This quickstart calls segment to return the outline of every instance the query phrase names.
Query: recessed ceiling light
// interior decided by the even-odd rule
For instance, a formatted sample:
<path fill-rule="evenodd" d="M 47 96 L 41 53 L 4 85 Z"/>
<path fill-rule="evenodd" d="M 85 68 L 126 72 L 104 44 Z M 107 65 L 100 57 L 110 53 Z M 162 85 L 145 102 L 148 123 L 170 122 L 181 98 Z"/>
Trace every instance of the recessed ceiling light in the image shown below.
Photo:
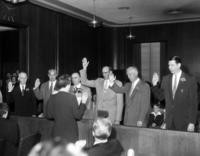
<path fill-rule="evenodd" d="M 118 7 L 119 10 L 129 10 L 131 8 L 127 6 L 121 6 L 123 7 Z"/>
<path fill-rule="evenodd" d="M 176 15 L 184 13 L 183 12 L 183 11 L 176 9 L 172 10 L 171 10 L 167 13 L 171 15 Z"/>

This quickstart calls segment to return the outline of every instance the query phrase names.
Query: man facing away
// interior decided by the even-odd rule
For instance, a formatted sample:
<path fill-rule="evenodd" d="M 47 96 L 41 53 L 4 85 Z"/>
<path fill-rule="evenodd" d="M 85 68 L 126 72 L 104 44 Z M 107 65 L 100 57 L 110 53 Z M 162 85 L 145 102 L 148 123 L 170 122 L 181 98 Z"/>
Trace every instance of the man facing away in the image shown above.
<path fill-rule="evenodd" d="M 47 116 L 46 115 L 46 106 L 49 99 L 52 94 L 53 94 L 55 85 L 56 83 L 57 71 L 54 69 L 49 69 L 48 71 L 48 75 L 49 79 L 48 81 L 43 83 L 39 89 L 40 83 L 41 85 L 40 79 L 37 78 L 35 82 L 35 85 L 33 91 L 34 89 L 35 96 L 36 96 L 38 100 L 43 100 L 43 113 L 38 116 L 43 117 Z"/>
<path fill-rule="evenodd" d="M 111 140 L 107 139 L 110 137 L 112 129 L 112 125 L 111 121 L 107 118 L 98 118 L 94 121 L 92 129 L 92 133 L 94 138 L 94 142 L 92 147 L 86 150 L 89 156 L 119 156 L 122 154 L 123 150 L 123 149 L 119 141 L 115 139 Z"/>
<path fill-rule="evenodd" d="M 84 69 L 80 70 L 81 80 L 82 84 L 87 86 L 89 87 L 93 87 L 96 89 L 97 97 L 96 105 L 97 113 L 103 111 L 104 111 L 108 112 L 108 116 L 112 122 L 112 123 L 117 124 L 119 124 L 121 120 L 123 107 L 123 95 L 121 94 L 117 94 L 109 88 L 108 84 L 109 80 L 108 82 L 109 75 L 111 72 L 110 68 L 108 66 L 104 66 L 102 70 L 103 78 L 98 78 L 95 80 L 88 80 L 87 77 L 87 68 L 89 64 L 89 63 L 86 58 L 83 58 L 82 63 L 83 68 Z M 120 81 L 116 80 L 116 84 L 120 86 L 122 86 L 122 84 Z"/>

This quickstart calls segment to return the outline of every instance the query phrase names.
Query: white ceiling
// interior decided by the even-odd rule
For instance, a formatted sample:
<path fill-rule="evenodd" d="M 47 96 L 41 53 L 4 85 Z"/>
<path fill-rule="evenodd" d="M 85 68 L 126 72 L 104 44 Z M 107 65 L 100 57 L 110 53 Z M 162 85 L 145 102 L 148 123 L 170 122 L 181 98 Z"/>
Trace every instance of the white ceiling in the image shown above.
<path fill-rule="evenodd" d="M 105 25 L 112 26 L 124 26 L 130 23 L 129 17 L 132 16 L 131 24 L 135 25 L 157 24 L 162 23 L 183 22 L 200 20 L 200 0 L 95 0 L 96 11 L 96 15 L 103 21 Z M 92 14 L 94 14 L 93 4 L 93 0 L 29 0 L 33 3 L 59 11 L 73 15 L 82 19 L 89 20 L 92 18 Z M 118 9 L 121 7 L 125 7 L 125 9 Z M 131 8 L 127 10 L 126 7 Z"/>

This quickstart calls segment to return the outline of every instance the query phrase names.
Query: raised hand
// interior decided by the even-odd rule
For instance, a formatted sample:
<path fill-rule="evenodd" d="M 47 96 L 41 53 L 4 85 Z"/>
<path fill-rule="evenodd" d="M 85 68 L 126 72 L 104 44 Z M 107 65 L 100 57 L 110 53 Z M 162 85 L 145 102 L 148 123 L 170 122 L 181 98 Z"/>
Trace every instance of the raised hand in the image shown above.
<path fill-rule="evenodd" d="M 152 77 L 152 85 L 155 86 L 156 86 L 159 81 L 159 77 L 158 73 L 155 72 Z"/>
<path fill-rule="evenodd" d="M 12 92 L 12 91 L 14 88 L 14 86 L 11 81 L 9 82 L 8 83 L 8 92 Z"/>
<path fill-rule="evenodd" d="M 35 82 L 34 89 L 35 87 L 35 89 L 39 87 L 41 83 L 39 78 L 37 78 Z"/>
<path fill-rule="evenodd" d="M 86 70 L 89 64 L 89 62 L 85 56 L 82 60 L 82 66 L 84 70 Z"/>
<path fill-rule="evenodd" d="M 82 98 L 82 103 L 85 104 L 86 104 L 88 97 L 88 93 L 87 92 L 83 92 L 82 95 L 81 100 Z"/>

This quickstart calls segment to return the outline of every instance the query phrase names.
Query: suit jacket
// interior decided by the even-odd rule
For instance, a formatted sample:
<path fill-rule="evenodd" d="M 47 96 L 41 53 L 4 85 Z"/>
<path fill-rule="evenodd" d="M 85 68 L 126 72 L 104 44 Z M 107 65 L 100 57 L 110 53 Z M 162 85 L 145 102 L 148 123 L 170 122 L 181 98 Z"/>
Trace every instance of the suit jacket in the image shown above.
<path fill-rule="evenodd" d="M 86 70 L 80 70 L 81 80 L 82 84 L 87 86 L 96 88 L 97 97 L 96 106 L 97 111 L 99 110 L 108 111 L 109 117 L 113 124 L 116 121 L 121 121 L 123 108 L 123 95 L 121 94 L 117 94 L 109 88 L 108 89 L 104 89 L 104 79 L 102 78 L 98 78 L 95 80 L 88 80 L 87 77 Z M 116 81 L 119 86 L 122 86 L 122 84 L 120 81 Z"/>
<path fill-rule="evenodd" d="M 0 103 L 4 102 L 3 101 L 3 99 L 1 91 L 0 92 Z"/>
<path fill-rule="evenodd" d="M 87 109 L 91 109 L 92 105 L 91 107 L 92 103 L 92 98 L 91 89 L 89 87 L 82 85 L 81 86 L 79 89 L 83 92 L 82 93 L 86 92 L 88 95 L 87 104 L 86 102 Z M 71 86 L 70 89 L 70 93 L 75 94 L 75 90 L 73 89 L 75 89 L 74 86 Z"/>
<path fill-rule="evenodd" d="M 164 96 L 166 103 L 166 125 L 169 130 L 173 122 L 174 125 L 176 130 L 186 130 L 189 123 L 191 123 L 195 124 L 196 120 L 197 112 L 197 102 L 198 104 L 197 95 L 197 85 L 196 81 L 194 77 L 191 77 L 183 72 L 182 73 L 177 88 L 174 99 L 173 100 L 172 91 L 172 74 L 168 75 L 164 77 L 161 86 L 162 91 L 163 89 Z"/>
<path fill-rule="evenodd" d="M 47 104 L 47 117 L 53 119 L 54 119 L 55 125 L 54 123 L 53 133 L 53 137 L 55 137 L 59 136 L 59 137 L 67 139 L 67 141 L 72 142 L 74 142 L 78 140 L 78 131 L 77 120 L 80 120 L 82 117 L 86 108 L 87 107 L 83 104 L 78 105 L 76 97 L 73 94 L 61 91 L 56 94 L 52 95 L 49 100 Z"/>
<path fill-rule="evenodd" d="M 121 156 L 121 155 L 123 151 L 123 149 L 120 143 L 118 143 L 120 142 L 116 140 L 113 140 L 109 141 L 105 143 L 103 143 L 97 144 L 93 146 L 87 150 L 86 151 L 88 154 L 88 156 Z"/>
<path fill-rule="evenodd" d="M 93 119 L 95 118 L 95 114 L 93 110 L 92 96 L 91 89 L 88 87 L 81 84 L 81 87 L 79 88 L 83 94 L 85 91 L 88 95 L 88 98 L 86 104 L 86 109 L 83 116 L 83 119 Z M 70 93 L 71 93 L 75 95 L 75 91 L 76 93 L 74 86 L 71 86 L 70 89 Z"/>
<path fill-rule="evenodd" d="M 37 112 L 37 108 L 35 95 L 34 94 L 32 88 L 29 87 L 31 86 L 26 85 L 25 91 L 23 96 L 19 85 L 15 87 L 12 92 L 8 92 L 7 95 L 7 99 L 8 103 L 14 103 L 14 108 L 15 108 L 14 112 L 16 115 L 25 116 L 31 116 L 36 114 Z"/>
<path fill-rule="evenodd" d="M 110 88 L 114 91 L 118 93 L 125 93 L 126 99 L 125 114 L 124 121 L 124 125 L 131 126 L 135 126 L 137 125 L 137 121 L 142 121 L 144 126 L 146 126 L 147 120 L 147 114 L 150 108 L 150 88 L 148 84 L 140 80 L 139 81 L 135 87 L 130 97 L 130 92 L 132 83 L 126 83 L 123 87 L 119 87 L 119 86 L 115 84 Z"/>
<path fill-rule="evenodd" d="M 51 95 L 51 91 L 49 87 L 49 81 L 48 81 L 44 83 L 43 83 L 40 88 L 36 88 L 34 91 L 35 95 L 36 96 L 38 100 L 43 100 L 43 112 L 45 117 L 46 115 L 46 106 L 49 99 Z"/>

